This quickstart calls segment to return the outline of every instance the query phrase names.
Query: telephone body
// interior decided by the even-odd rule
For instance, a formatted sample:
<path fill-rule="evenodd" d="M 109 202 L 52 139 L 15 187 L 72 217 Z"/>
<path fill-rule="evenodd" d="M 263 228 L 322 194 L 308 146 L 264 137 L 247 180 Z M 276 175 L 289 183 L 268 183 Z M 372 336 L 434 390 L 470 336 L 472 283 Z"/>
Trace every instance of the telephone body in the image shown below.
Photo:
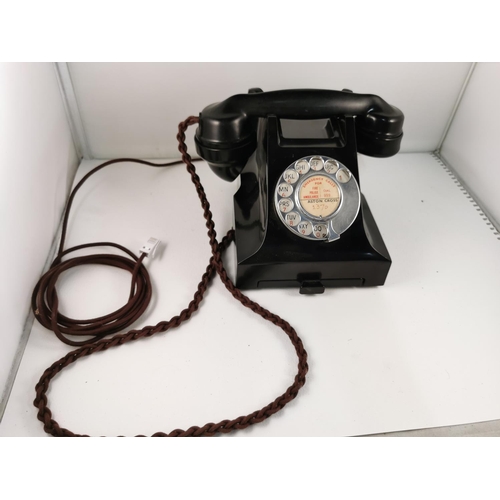
<path fill-rule="evenodd" d="M 250 89 L 249 94 L 239 94 L 207 107 L 201 112 L 195 138 L 197 152 L 221 178 L 231 182 L 240 175 L 241 185 L 234 197 L 235 235 L 237 258 L 236 286 L 241 289 L 296 287 L 304 294 L 322 293 L 327 287 L 375 286 L 384 285 L 391 264 L 391 259 L 366 200 L 359 190 L 360 182 L 356 153 L 377 157 L 388 157 L 397 153 L 400 147 L 404 117 L 400 110 L 388 104 L 378 96 L 341 91 L 304 89 L 264 92 L 260 89 Z"/>

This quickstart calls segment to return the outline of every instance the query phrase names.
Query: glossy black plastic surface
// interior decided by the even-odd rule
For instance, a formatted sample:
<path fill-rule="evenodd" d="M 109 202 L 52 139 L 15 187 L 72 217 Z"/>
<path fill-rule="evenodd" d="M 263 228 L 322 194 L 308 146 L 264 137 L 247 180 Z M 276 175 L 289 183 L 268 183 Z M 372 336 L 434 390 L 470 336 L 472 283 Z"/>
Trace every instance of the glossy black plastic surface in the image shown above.
<path fill-rule="evenodd" d="M 403 113 L 376 96 L 355 94 L 348 91 L 299 90 L 262 93 L 261 89 L 251 89 L 251 94 L 234 96 L 220 103 L 209 106 L 203 110 L 195 137 L 197 151 L 218 175 L 226 180 L 233 180 L 241 174 L 241 185 L 234 198 L 237 257 L 237 286 L 242 289 L 295 287 L 305 294 L 321 293 L 328 287 L 363 286 L 384 285 L 391 263 L 391 259 L 366 201 L 362 195 L 359 214 L 353 224 L 334 242 L 305 240 L 287 229 L 277 215 L 273 197 L 274 190 L 282 172 L 297 159 L 310 155 L 322 155 L 336 159 L 350 169 L 362 190 L 358 169 L 357 152 L 373 156 L 391 156 L 399 150 L 402 135 Z"/>

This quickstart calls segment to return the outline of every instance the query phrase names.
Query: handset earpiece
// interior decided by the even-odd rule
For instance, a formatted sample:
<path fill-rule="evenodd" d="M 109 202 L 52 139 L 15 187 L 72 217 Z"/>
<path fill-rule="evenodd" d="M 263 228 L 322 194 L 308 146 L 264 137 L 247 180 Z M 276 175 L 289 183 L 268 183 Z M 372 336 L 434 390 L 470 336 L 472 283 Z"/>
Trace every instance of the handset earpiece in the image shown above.
<path fill-rule="evenodd" d="M 234 181 L 244 168 L 249 157 L 256 150 L 256 119 L 247 116 L 243 110 L 231 106 L 229 100 L 207 106 L 200 115 L 198 127 L 195 134 L 195 141 L 197 152 L 209 165 L 218 176 L 228 181 Z"/>
<path fill-rule="evenodd" d="M 241 172 L 245 166 L 248 159 L 256 148 L 256 119 L 246 115 L 243 106 L 234 106 L 231 98 L 219 103 L 209 105 L 200 113 L 199 126 L 196 131 L 195 140 L 197 152 L 209 165 L 212 170 L 221 178 L 228 181 L 233 181 Z M 248 94 L 264 93 L 261 88 L 250 88 Z"/>

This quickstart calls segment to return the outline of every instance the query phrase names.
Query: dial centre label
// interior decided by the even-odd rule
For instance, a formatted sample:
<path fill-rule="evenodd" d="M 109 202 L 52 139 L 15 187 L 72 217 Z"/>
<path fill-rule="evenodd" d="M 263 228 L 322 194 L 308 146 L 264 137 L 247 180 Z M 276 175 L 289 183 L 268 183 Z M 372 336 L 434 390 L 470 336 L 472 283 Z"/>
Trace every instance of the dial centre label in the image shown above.
<path fill-rule="evenodd" d="M 302 207 L 309 215 L 316 217 L 328 217 L 336 211 L 340 203 L 340 194 L 338 186 L 332 179 L 324 175 L 315 175 L 306 179 L 300 187 L 299 192 L 299 200 Z"/>

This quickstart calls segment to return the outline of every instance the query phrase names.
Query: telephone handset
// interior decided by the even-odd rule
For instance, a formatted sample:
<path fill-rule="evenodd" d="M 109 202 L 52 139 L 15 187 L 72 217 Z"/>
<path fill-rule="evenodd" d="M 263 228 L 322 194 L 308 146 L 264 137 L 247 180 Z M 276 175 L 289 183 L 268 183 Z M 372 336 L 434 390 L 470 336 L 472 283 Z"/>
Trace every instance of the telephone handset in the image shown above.
<path fill-rule="evenodd" d="M 241 289 L 283 287 L 298 287 L 301 293 L 322 293 L 326 287 L 383 285 L 391 264 L 391 259 L 364 196 L 360 192 L 357 152 L 376 157 L 388 157 L 398 153 L 402 137 L 403 113 L 375 95 L 355 94 L 350 91 L 314 90 L 288 90 L 265 92 L 259 89 L 251 89 L 248 94 L 236 95 L 205 108 L 200 115 L 195 140 L 198 153 L 218 176 L 229 181 L 241 176 L 241 185 L 234 198 L 237 263 L 236 286 Z"/>

